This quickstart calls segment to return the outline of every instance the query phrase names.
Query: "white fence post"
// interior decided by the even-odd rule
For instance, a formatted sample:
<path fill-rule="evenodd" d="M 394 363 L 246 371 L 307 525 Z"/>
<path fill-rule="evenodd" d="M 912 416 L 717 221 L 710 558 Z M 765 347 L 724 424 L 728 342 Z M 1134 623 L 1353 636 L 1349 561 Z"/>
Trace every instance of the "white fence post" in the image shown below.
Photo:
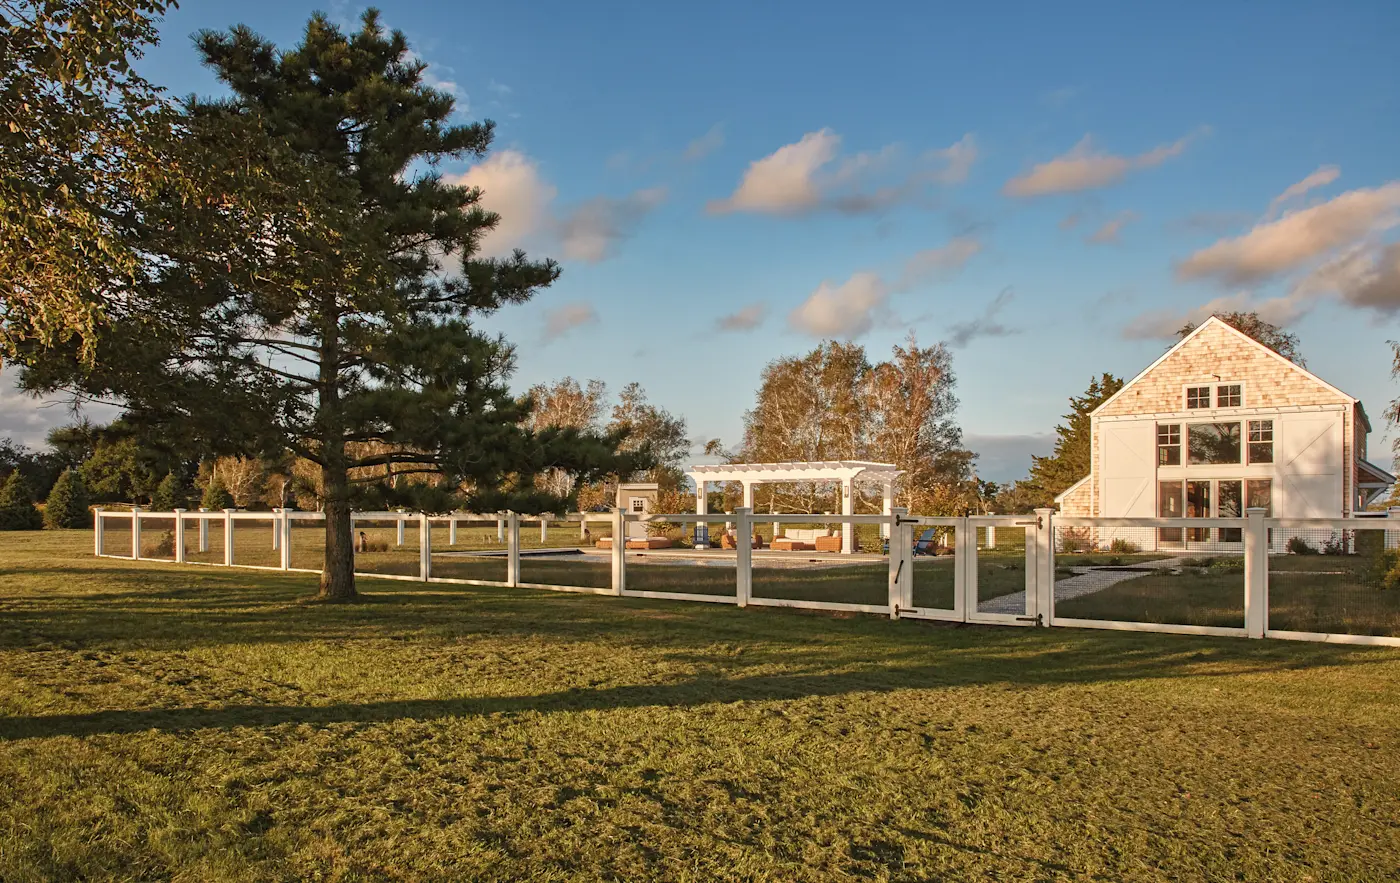
<path fill-rule="evenodd" d="M 281 541 L 281 526 L 279 518 L 279 514 L 282 510 L 274 506 L 271 510 L 273 515 L 272 522 L 272 548 L 275 552 L 281 548 L 280 539 Z"/>
<path fill-rule="evenodd" d="M 996 527 L 993 525 L 988 525 L 986 529 L 986 548 L 993 551 L 996 547 Z"/>
<path fill-rule="evenodd" d="M 519 518 L 517 512 L 507 512 L 504 519 L 498 519 L 498 525 L 507 522 L 509 529 L 508 533 L 507 576 L 507 582 L 512 587 L 518 586 L 520 582 L 520 554 L 519 531 Z M 498 536 L 501 531 L 498 527 Z"/>
<path fill-rule="evenodd" d="M 620 596 L 625 592 L 625 555 L 627 538 L 626 533 L 626 513 L 621 507 L 613 509 L 612 528 L 611 557 L 611 588 L 612 594 Z"/>
<path fill-rule="evenodd" d="M 448 546 L 453 547 L 457 546 L 457 520 L 454 513 L 449 516 Z"/>
<path fill-rule="evenodd" d="M 198 520 L 198 551 L 206 554 L 209 550 L 209 538 L 208 534 L 209 522 L 208 518 L 201 514 Z M 207 508 L 201 507 L 199 513 L 209 513 Z"/>
<path fill-rule="evenodd" d="M 406 515 L 404 509 L 398 509 L 396 519 L 396 547 L 402 547 L 405 542 L 405 525 Z"/>
<path fill-rule="evenodd" d="M 741 507 L 735 510 L 736 522 L 736 599 L 738 607 L 746 607 L 752 594 L 752 538 L 753 530 L 752 509 L 748 507 Z"/>
<path fill-rule="evenodd" d="M 1055 509 L 1051 508 L 1035 509 L 1037 522 L 1036 531 L 1036 576 L 1034 606 L 1028 613 L 1036 617 L 1037 625 L 1048 627 L 1053 621 L 1054 581 L 1054 530 L 1053 521 Z"/>
<path fill-rule="evenodd" d="M 905 556 L 903 550 L 903 533 L 906 526 L 901 523 L 902 519 L 908 512 L 907 508 L 892 507 L 889 516 L 889 521 L 886 525 L 888 537 L 888 562 L 889 572 L 888 601 L 891 619 L 898 619 L 900 608 L 909 606 L 906 601 L 905 581 L 910 574 L 906 570 Z"/>
<path fill-rule="evenodd" d="M 579 515 L 580 526 L 579 531 L 579 540 L 582 542 L 587 539 L 587 524 L 585 514 L 581 509 Z"/>
<path fill-rule="evenodd" d="M 141 541 L 140 508 L 134 505 L 131 513 L 132 523 L 131 535 L 132 545 L 132 559 L 139 560 L 141 556 Z"/>
<path fill-rule="evenodd" d="M 541 546 L 545 545 L 547 541 L 548 527 L 548 515 L 541 515 L 540 520 L 540 542 Z"/>
<path fill-rule="evenodd" d="M 186 510 L 182 508 L 175 508 L 173 512 L 175 517 L 174 546 L 173 554 L 175 563 L 185 563 L 185 536 L 186 532 L 184 518 Z"/>
<path fill-rule="evenodd" d="M 419 557 L 420 569 L 420 580 L 427 583 L 431 577 L 431 525 L 427 514 L 420 512 L 419 517 L 420 541 Z"/>
<path fill-rule="evenodd" d="M 505 533 L 505 519 L 498 513 L 497 522 L 497 542 L 505 542 L 506 538 Z"/>
<path fill-rule="evenodd" d="M 281 536 L 280 543 L 280 558 L 279 565 L 281 570 L 285 571 L 290 570 L 291 560 L 291 529 L 292 521 L 290 515 L 292 511 L 286 508 L 281 508 L 277 525 Z"/>
<path fill-rule="evenodd" d="M 234 509 L 230 508 L 224 508 L 224 566 L 233 566 L 234 562 L 234 528 L 235 522 L 233 516 Z"/>
<path fill-rule="evenodd" d="M 94 522 L 94 555 L 99 556 L 103 555 L 104 533 L 104 521 L 103 517 L 104 509 L 101 507 L 97 507 L 93 510 Z"/>
<path fill-rule="evenodd" d="M 1268 609 L 1268 581 L 1267 530 L 1264 524 L 1265 508 L 1248 508 L 1246 512 L 1246 526 L 1244 532 L 1245 595 L 1244 602 L 1246 635 L 1250 638 L 1263 638 L 1267 629 Z"/>

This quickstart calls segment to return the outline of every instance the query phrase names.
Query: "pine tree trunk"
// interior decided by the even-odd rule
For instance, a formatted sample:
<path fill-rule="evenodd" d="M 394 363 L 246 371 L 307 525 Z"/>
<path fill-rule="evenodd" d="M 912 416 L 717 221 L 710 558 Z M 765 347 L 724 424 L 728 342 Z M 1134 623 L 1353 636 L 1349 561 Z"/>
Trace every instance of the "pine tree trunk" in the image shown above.
<path fill-rule="evenodd" d="M 354 599 L 357 595 L 354 576 L 354 552 L 351 521 L 351 507 L 348 498 L 348 482 L 344 468 L 336 470 L 326 466 L 323 470 L 323 481 L 326 498 L 325 511 L 326 520 L 325 553 L 319 597 L 324 600 L 342 601 Z"/>

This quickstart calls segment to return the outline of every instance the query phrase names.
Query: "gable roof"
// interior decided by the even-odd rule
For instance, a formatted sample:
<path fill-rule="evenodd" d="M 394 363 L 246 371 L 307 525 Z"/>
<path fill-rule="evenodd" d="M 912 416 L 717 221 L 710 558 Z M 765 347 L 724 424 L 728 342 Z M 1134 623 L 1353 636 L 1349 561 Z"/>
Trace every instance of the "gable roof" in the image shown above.
<path fill-rule="evenodd" d="M 1080 479 L 1052 499 L 1056 503 L 1062 503 L 1069 495 L 1087 482 L 1092 478 L 1092 474 Z"/>
<path fill-rule="evenodd" d="M 1293 370 L 1299 372 L 1320 385 L 1355 404 L 1360 404 L 1359 400 L 1329 383 L 1310 371 L 1284 357 L 1272 349 L 1240 331 L 1216 316 L 1212 315 L 1130 380 L 1117 392 L 1108 398 L 1092 411 L 1091 415 L 1096 414 L 1125 393 L 1133 386 L 1149 374 L 1172 355 L 1209 327 L 1218 326 L 1237 336 Z"/>

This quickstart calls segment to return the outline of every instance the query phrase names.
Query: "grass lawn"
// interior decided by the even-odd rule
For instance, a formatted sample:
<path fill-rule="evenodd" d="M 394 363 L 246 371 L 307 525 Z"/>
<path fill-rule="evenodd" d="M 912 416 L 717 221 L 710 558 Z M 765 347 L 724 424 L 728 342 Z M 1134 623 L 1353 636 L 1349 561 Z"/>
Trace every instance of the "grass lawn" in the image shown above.
<path fill-rule="evenodd" d="M 0 879 L 361 880 L 371 879 L 720 880 L 1393 880 L 1400 872 L 1400 650 L 1111 632 L 977 627 L 504 589 L 363 580 L 364 604 L 305 605 L 314 576 L 92 559 L 90 533 L 0 533 Z"/>

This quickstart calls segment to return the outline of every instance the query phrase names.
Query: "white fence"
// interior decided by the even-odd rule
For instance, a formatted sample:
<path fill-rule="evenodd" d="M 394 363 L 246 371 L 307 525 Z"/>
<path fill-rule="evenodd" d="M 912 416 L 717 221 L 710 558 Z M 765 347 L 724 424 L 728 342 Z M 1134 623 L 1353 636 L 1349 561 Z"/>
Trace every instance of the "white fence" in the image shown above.
<path fill-rule="evenodd" d="M 927 517 L 896 509 L 891 515 L 760 515 L 741 509 L 729 514 L 633 515 L 621 512 L 558 515 L 380 512 L 355 512 L 356 572 L 360 576 L 426 582 L 487 585 L 752 606 L 786 607 L 958 622 L 1027 626 L 1058 626 L 1400 646 L 1400 518 L 1273 520 L 1262 510 L 1249 510 L 1245 518 L 1063 518 L 1046 509 L 1029 516 Z M 294 511 L 98 511 L 94 549 L 98 556 L 319 573 L 324 552 L 323 514 Z M 755 530 L 827 523 L 867 537 L 864 554 L 755 548 Z M 698 549 L 628 549 L 629 525 L 640 522 L 703 539 Z M 725 524 L 733 549 L 709 549 L 710 525 Z M 602 535 L 615 538 L 605 552 L 593 544 Z"/>

